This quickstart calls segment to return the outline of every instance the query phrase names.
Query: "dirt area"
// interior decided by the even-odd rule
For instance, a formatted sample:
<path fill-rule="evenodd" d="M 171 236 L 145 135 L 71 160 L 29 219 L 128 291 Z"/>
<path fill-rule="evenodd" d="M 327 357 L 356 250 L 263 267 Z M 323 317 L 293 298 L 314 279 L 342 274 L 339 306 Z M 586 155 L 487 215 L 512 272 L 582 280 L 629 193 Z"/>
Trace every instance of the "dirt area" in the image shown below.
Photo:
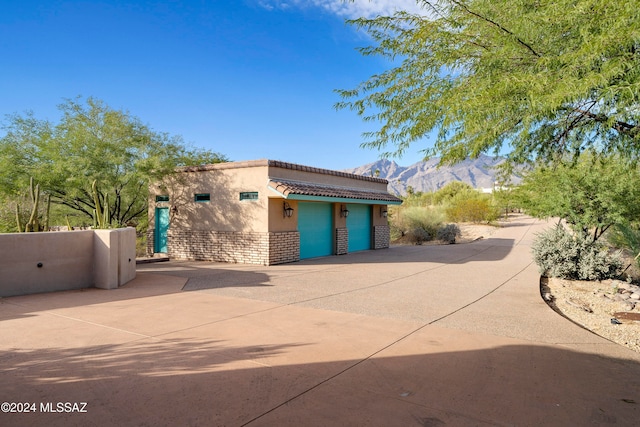
<path fill-rule="evenodd" d="M 465 223 L 457 224 L 461 231 L 461 237 L 457 239 L 457 243 L 466 243 L 477 240 L 481 238 L 486 238 L 492 235 L 496 230 L 500 226 Z"/>
<path fill-rule="evenodd" d="M 541 285 L 542 295 L 552 308 L 570 320 L 602 337 L 640 353 L 640 302 L 632 298 L 635 289 L 627 283 L 617 280 L 593 281 L 575 281 L 552 278 L 543 278 Z"/>

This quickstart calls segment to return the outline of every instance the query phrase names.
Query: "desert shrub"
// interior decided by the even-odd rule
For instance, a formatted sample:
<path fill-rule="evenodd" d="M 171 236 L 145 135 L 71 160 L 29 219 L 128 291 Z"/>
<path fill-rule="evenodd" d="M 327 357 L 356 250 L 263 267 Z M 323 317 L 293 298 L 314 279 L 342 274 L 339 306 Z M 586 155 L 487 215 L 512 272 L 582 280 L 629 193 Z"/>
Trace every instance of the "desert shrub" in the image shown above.
<path fill-rule="evenodd" d="M 389 219 L 392 239 L 396 240 L 405 236 L 409 242 L 419 244 L 425 241 L 429 241 L 434 239 L 445 217 L 442 209 L 425 207 L 409 207 L 396 210 Z"/>
<path fill-rule="evenodd" d="M 611 254 L 605 245 L 599 242 L 594 242 L 589 238 L 580 234 L 572 234 L 560 225 L 537 235 L 532 247 L 534 259 L 539 268 L 540 273 L 552 277 L 577 280 L 601 280 L 618 277 L 622 268 L 622 261 L 619 254 Z"/>
<path fill-rule="evenodd" d="M 476 191 L 472 190 L 458 193 L 449 202 L 446 208 L 446 215 L 448 220 L 452 222 L 463 222 L 488 223 L 496 220 L 499 216 L 499 210 L 492 204 L 490 196 L 479 193 Z"/>
<path fill-rule="evenodd" d="M 455 224 L 448 224 L 439 228 L 436 235 L 437 239 L 451 244 L 455 243 L 457 237 L 461 236 L 461 231 L 459 227 Z"/>
<path fill-rule="evenodd" d="M 425 242 L 433 240 L 434 235 L 433 230 L 423 228 L 419 227 L 415 227 L 407 231 L 405 235 L 408 242 L 413 243 L 419 245 Z"/>
<path fill-rule="evenodd" d="M 432 200 L 433 198 L 433 193 L 429 192 L 414 192 L 407 195 L 403 197 L 403 202 L 402 207 L 427 207 L 433 204 Z"/>

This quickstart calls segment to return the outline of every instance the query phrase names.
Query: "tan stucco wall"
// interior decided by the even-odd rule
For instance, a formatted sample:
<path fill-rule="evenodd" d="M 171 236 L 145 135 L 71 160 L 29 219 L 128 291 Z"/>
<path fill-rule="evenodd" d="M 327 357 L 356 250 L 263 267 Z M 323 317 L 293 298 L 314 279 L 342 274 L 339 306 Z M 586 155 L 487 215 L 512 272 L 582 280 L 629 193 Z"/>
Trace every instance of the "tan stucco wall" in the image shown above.
<path fill-rule="evenodd" d="M 109 289 L 124 284 L 135 277 L 135 228 L 113 230 L 93 230 L 62 232 L 32 233 L 18 233 L 0 234 L 0 296 L 8 296 L 85 288 L 95 286 Z"/>
<path fill-rule="evenodd" d="M 150 228 L 155 226 L 155 206 L 168 206 L 175 207 L 176 211 L 170 210 L 170 226 L 179 229 L 229 231 L 247 231 L 264 232 L 268 231 L 268 219 L 267 166 L 243 168 L 226 168 L 180 173 L 164 182 L 164 188 L 153 186 L 150 192 L 149 219 Z M 258 200 L 239 200 L 240 192 L 258 192 Z M 208 202 L 194 202 L 195 193 L 209 193 L 212 199 Z M 159 194 L 168 194 L 171 200 L 167 203 L 155 203 L 155 196 Z"/>
<path fill-rule="evenodd" d="M 386 225 L 388 224 L 388 217 L 382 216 L 381 217 L 381 212 L 387 211 L 388 213 L 388 206 L 386 205 L 373 205 L 372 216 L 372 220 L 373 226 Z"/>
<path fill-rule="evenodd" d="M 268 229 L 272 232 L 297 231 L 298 213 L 298 202 L 272 196 L 268 199 L 269 213 L 269 218 Z M 285 201 L 294 211 L 293 212 L 292 217 L 284 217 L 284 205 Z"/>
<path fill-rule="evenodd" d="M 343 206 L 347 207 L 346 206 L 346 203 L 334 203 L 333 206 L 333 218 L 334 230 L 340 228 L 346 228 L 347 226 L 347 218 L 341 216 L 341 211 Z"/>
<path fill-rule="evenodd" d="M 235 232 L 285 232 L 297 230 L 297 201 L 285 200 L 294 209 L 293 217 L 289 218 L 283 216 L 283 207 L 284 199 L 267 186 L 269 179 L 282 179 L 386 192 L 387 186 L 386 181 L 367 177 L 356 177 L 333 171 L 322 171 L 315 168 L 300 166 L 300 170 L 288 167 L 274 166 L 274 162 L 263 160 L 256 161 L 221 163 L 178 173 L 159 186 L 152 186 L 150 190 L 149 211 L 149 225 L 152 230 L 155 226 L 155 207 L 170 207 L 170 229 L 177 230 Z M 346 220 L 340 216 L 340 203 L 334 203 L 334 223 L 336 228 L 346 227 Z M 239 201 L 239 192 L 258 192 L 258 201 Z M 379 218 L 379 205 L 375 205 L 373 213 L 373 225 L 387 224 L 386 218 Z M 210 193 L 211 202 L 194 202 L 194 193 Z M 155 196 L 163 194 L 170 196 L 170 202 L 155 202 Z"/>
<path fill-rule="evenodd" d="M 136 270 L 136 238 L 135 229 L 131 228 L 126 229 L 104 230 L 95 230 L 93 249 L 94 257 L 94 286 L 98 288 L 107 289 L 114 289 L 126 283 L 135 278 Z"/>

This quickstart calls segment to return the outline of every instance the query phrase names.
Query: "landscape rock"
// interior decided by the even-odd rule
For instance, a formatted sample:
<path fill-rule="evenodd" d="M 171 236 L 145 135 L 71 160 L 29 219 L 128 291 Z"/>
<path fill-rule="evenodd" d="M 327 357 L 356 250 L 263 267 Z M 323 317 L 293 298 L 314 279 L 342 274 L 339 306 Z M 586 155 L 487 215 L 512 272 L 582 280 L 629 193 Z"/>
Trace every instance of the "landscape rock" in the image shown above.
<path fill-rule="evenodd" d="M 552 308 L 571 320 L 596 334 L 625 347 L 640 353 L 640 321 L 636 320 L 634 316 L 640 317 L 640 300 L 631 297 L 631 295 L 640 295 L 636 288 L 638 286 L 614 280 L 596 281 L 577 281 L 549 278 L 543 278 L 541 285 L 541 296 Z M 612 319 L 620 320 L 621 324 L 613 324 Z M 551 302 L 549 297 L 545 294 L 551 294 Z M 633 293 L 625 293 L 631 289 Z"/>

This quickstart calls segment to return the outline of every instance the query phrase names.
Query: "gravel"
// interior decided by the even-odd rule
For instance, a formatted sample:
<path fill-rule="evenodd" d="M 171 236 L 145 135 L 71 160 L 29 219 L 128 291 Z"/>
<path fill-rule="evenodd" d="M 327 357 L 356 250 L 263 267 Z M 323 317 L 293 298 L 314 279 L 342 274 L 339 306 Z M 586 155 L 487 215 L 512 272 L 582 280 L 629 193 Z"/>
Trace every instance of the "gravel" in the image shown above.
<path fill-rule="evenodd" d="M 543 278 L 541 289 L 542 296 L 553 309 L 574 322 L 602 337 L 640 353 L 640 321 L 635 319 L 640 319 L 640 302 L 637 298 L 640 293 L 640 287 L 624 282 L 616 280 L 594 281 L 575 281 L 553 278 Z"/>

